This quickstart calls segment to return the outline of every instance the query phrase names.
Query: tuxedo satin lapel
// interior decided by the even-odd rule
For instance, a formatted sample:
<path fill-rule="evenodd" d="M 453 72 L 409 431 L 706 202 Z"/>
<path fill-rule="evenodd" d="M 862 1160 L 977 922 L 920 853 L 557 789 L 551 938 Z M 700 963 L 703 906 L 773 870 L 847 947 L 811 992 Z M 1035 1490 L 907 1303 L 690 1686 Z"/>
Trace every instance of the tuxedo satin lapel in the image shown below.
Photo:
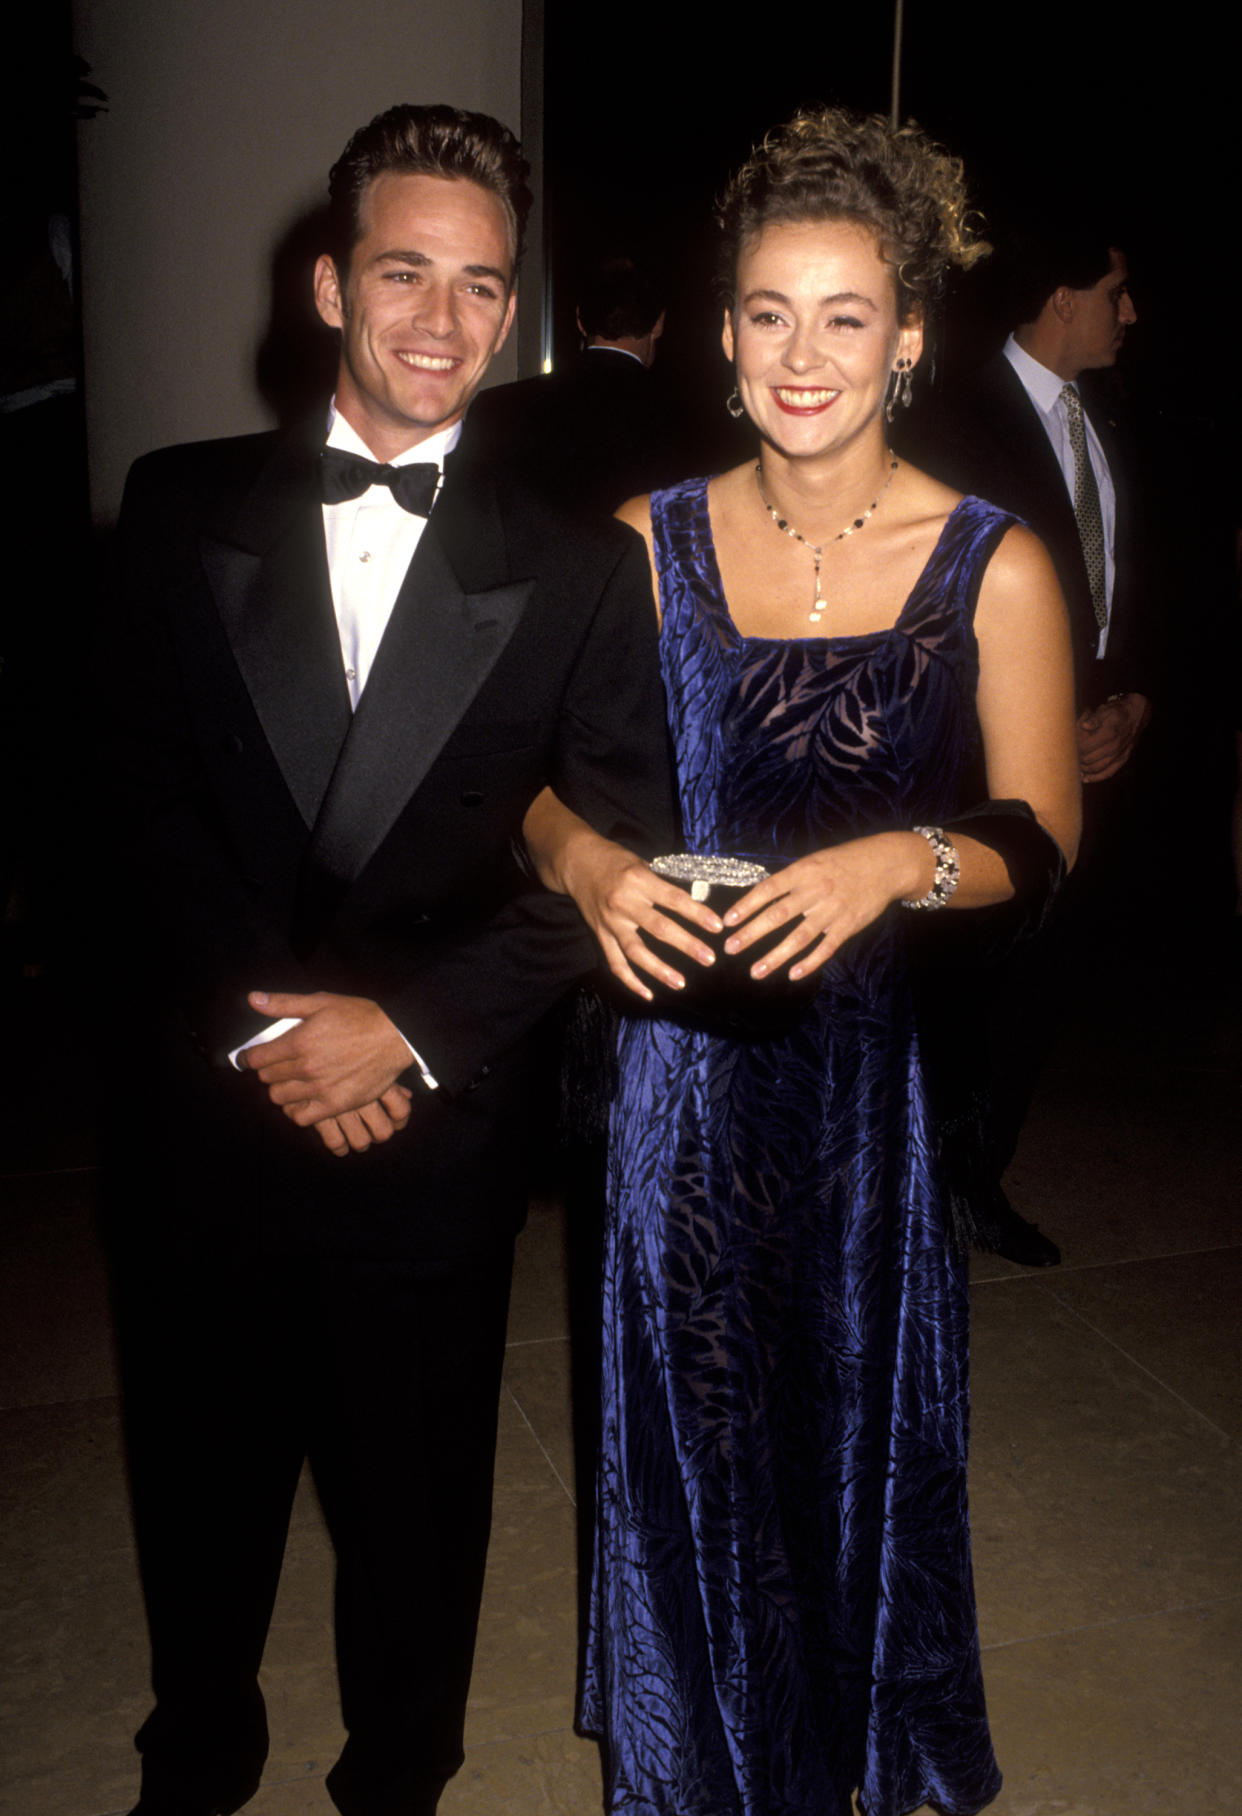
<path fill-rule="evenodd" d="M 306 826 L 314 826 L 352 718 L 329 585 L 318 496 L 306 449 L 282 447 L 233 522 L 220 534 L 203 536 L 202 561 L 232 650 L 266 737 Z"/>
<path fill-rule="evenodd" d="M 498 521 L 487 507 L 474 512 L 449 507 L 447 493 L 429 520 L 398 598 L 341 754 L 313 837 L 311 853 L 315 866 L 343 883 L 356 877 L 382 842 L 469 707 L 513 633 L 535 584 L 533 579 L 502 581 L 503 544 Z M 489 574 L 497 584 L 463 586 L 462 567 L 474 582 Z M 450 544 L 461 559 L 450 560 L 445 544 Z"/>

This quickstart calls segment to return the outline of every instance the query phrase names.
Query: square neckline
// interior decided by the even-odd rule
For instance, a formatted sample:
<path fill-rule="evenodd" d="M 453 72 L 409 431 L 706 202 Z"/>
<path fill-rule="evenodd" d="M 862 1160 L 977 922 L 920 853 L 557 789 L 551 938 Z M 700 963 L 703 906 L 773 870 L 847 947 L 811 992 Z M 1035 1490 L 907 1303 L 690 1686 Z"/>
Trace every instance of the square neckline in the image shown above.
<path fill-rule="evenodd" d="M 954 520 L 969 501 L 969 495 L 963 495 L 946 517 L 936 541 L 914 582 L 893 625 L 876 631 L 830 635 L 816 632 L 787 637 L 743 633 L 734 620 L 724 587 L 718 557 L 707 492 L 713 475 L 701 479 L 701 494 L 698 503 L 706 533 L 705 544 L 710 561 L 710 574 L 715 598 L 719 601 L 719 613 L 738 645 L 755 644 L 791 645 L 812 643 L 830 645 L 857 644 L 889 638 L 900 631 L 904 635 L 904 622 L 940 553 Z"/>

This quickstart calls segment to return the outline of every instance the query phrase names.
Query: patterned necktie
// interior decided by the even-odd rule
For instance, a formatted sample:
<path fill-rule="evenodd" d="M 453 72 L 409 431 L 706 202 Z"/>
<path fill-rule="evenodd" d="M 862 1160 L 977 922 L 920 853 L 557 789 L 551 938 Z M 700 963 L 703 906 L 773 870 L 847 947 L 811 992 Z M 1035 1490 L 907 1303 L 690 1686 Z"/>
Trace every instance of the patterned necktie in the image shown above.
<path fill-rule="evenodd" d="M 337 504 L 359 497 L 373 485 L 387 485 L 403 510 L 424 518 L 430 515 L 440 475 L 440 468 L 434 463 L 413 463 L 402 466 L 381 465 L 357 455 L 333 448 L 323 448 L 320 457 L 321 490 L 324 504 Z"/>
<path fill-rule="evenodd" d="M 1103 630 L 1108 623 L 1105 577 L 1105 558 L 1103 524 L 1098 488 L 1089 455 L 1081 399 L 1074 385 L 1066 384 L 1059 395 L 1065 408 L 1075 471 L 1074 494 L 1074 513 L 1089 583 L 1092 603 L 1097 626 Z"/>

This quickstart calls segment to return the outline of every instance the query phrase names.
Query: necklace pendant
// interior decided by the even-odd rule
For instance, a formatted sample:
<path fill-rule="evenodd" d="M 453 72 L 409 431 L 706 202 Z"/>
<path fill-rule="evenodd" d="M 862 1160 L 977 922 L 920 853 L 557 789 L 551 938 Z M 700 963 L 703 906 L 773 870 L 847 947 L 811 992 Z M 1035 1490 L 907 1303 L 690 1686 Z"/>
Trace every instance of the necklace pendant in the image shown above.
<path fill-rule="evenodd" d="M 763 487 L 762 461 L 757 459 L 754 470 L 759 498 L 763 508 L 779 530 L 804 546 L 812 556 L 814 564 L 815 602 L 808 616 L 811 624 L 818 624 L 822 619 L 827 603 L 822 594 L 821 585 L 821 566 L 827 544 L 813 544 L 786 518 L 780 515 L 769 501 Z M 843 540 L 864 527 L 878 507 L 898 469 L 899 461 L 888 449 L 889 470 L 887 476 L 868 509 L 845 526 L 831 539 L 834 543 Z"/>

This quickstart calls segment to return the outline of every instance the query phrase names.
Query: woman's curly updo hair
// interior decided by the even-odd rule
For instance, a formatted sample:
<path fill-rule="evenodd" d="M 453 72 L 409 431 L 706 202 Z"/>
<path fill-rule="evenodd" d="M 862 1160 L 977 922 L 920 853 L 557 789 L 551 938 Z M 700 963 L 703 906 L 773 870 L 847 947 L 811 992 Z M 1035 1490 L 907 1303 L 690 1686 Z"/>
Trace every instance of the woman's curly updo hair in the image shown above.
<path fill-rule="evenodd" d="M 727 305 L 733 301 L 738 261 L 747 244 L 771 224 L 839 220 L 853 222 L 875 233 L 882 256 L 894 271 L 899 322 L 905 324 L 934 304 L 949 266 L 968 268 L 991 250 L 969 225 L 963 165 L 913 123 L 896 129 L 880 115 L 859 115 L 838 107 L 798 112 L 789 122 L 772 130 L 731 180 L 718 206 L 717 218 L 724 238 L 718 284 Z"/>

